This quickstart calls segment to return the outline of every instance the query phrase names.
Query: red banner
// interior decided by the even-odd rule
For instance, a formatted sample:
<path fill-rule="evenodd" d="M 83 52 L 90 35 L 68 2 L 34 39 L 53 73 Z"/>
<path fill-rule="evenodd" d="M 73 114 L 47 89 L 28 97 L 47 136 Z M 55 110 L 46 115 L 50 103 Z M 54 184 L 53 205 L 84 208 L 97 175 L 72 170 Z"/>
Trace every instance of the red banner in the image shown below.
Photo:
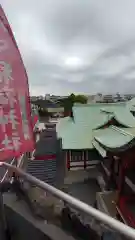
<path fill-rule="evenodd" d="M 31 113 L 29 92 L 28 85 L 28 81 L 25 69 L 18 49 L 9 25 L 7 20 L 1 7 L 0 8 L 0 161 L 10 158 L 19 156 L 23 153 L 28 151 L 32 151 L 34 148 L 34 142 L 32 126 Z"/>
<path fill-rule="evenodd" d="M 39 120 L 38 115 L 34 115 L 33 118 L 33 130 L 34 128 L 38 122 Z"/>
<path fill-rule="evenodd" d="M 38 127 L 39 121 L 39 119 L 38 110 L 34 108 L 32 108 L 32 118 L 33 130 L 37 125 Z"/>

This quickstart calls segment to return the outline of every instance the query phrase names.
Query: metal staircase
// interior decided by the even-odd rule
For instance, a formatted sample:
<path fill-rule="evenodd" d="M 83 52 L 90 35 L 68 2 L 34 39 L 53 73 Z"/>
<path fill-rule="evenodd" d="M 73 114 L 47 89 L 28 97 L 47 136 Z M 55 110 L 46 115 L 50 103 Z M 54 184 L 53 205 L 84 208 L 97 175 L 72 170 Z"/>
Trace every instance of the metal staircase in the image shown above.
<path fill-rule="evenodd" d="M 56 183 L 56 171 L 57 167 L 56 163 L 56 159 L 52 159 L 47 160 L 28 160 L 27 169 L 27 173 L 28 173 L 44 182 L 46 182 L 51 185 L 55 185 Z"/>

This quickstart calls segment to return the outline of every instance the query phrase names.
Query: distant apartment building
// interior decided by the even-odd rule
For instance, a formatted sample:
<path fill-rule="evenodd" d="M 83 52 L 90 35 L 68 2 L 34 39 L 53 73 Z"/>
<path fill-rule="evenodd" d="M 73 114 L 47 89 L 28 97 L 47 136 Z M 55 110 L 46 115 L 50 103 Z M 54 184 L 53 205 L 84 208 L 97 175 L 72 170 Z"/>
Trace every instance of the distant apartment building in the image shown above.
<path fill-rule="evenodd" d="M 30 98 L 32 102 L 39 100 L 44 100 L 44 97 L 42 96 L 31 96 Z"/>
<path fill-rule="evenodd" d="M 45 96 L 45 100 L 50 100 L 51 97 L 50 94 L 46 94 Z"/>
<path fill-rule="evenodd" d="M 93 102 L 97 102 L 98 103 L 103 102 L 103 95 L 99 93 L 97 94 L 96 94 Z"/>
<path fill-rule="evenodd" d="M 124 97 L 126 101 L 130 100 L 135 97 L 135 94 L 124 94 Z"/>
<path fill-rule="evenodd" d="M 91 103 L 102 102 L 102 94 L 98 93 L 100 94 L 92 95 L 88 95 L 87 98 L 87 103 Z"/>
<path fill-rule="evenodd" d="M 56 102 L 62 99 L 64 99 L 68 97 L 69 96 L 59 96 L 47 94 L 45 96 L 45 100 L 48 100 L 52 102 Z"/>
<path fill-rule="evenodd" d="M 88 104 L 94 102 L 95 96 L 96 95 L 87 95 L 87 102 Z"/>
<path fill-rule="evenodd" d="M 120 102 L 125 101 L 124 96 L 118 93 L 117 92 L 114 96 L 113 94 L 113 101 L 116 102 Z"/>
<path fill-rule="evenodd" d="M 36 101 L 37 100 L 37 96 L 31 96 L 30 98 L 32 102 Z"/>
<path fill-rule="evenodd" d="M 102 102 L 109 103 L 114 102 L 114 98 L 113 95 L 110 94 L 106 95 L 102 95 L 101 93 L 97 93 L 99 94 L 89 96 L 88 99 L 88 103 L 104 103 Z"/>

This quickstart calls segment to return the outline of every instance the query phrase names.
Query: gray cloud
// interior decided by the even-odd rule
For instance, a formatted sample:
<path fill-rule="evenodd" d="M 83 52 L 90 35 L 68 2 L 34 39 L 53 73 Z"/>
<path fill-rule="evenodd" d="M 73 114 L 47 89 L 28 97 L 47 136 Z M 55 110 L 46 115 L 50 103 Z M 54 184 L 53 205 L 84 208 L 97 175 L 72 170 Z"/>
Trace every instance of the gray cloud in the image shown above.
<path fill-rule="evenodd" d="M 37 1 L 33 0 L 25 1 L 12 0 L 12 4 L 10 0 L 0 0 L 10 22 L 27 70 L 29 79 L 31 94 L 44 94 L 48 92 L 56 94 L 65 94 L 73 92 L 95 93 L 98 92 L 135 92 L 135 17 L 134 13 L 135 5 L 135 0 L 82 0 L 51 0 Z"/>

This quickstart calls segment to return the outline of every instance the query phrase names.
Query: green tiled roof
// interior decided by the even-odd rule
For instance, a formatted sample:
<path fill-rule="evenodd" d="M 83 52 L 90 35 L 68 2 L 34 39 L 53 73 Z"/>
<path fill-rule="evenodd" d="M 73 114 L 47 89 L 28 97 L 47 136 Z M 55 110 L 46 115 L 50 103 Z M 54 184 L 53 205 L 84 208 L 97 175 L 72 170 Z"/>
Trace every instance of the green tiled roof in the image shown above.
<path fill-rule="evenodd" d="M 101 146 L 97 141 L 93 139 L 92 143 L 95 148 L 96 150 L 97 148 L 97 150 L 100 154 L 102 157 L 106 157 L 106 150 L 102 147 Z"/>
<path fill-rule="evenodd" d="M 122 130 L 123 130 L 129 134 L 135 136 L 135 128 L 121 128 L 123 129 L 119 128 Z"/>
<path fill-rule="evenodd" d="M 68 125 L 72 124 L 72 119 L 69 117 L 63 117 L 65 118 L 61 118 L 60 121 L 56 124 L 56 128 L 57 136 L 60 138 L 63 134 L 65 130 L 66 132 L 66 130 L 68 126 Z"/>
<path fill-rule="evenodd" d="M 129 129 L 126 129 L 124 130 L 114 126 L 113 126 L 106 129 L 100 130 L 95 131 L 94 141 L 95 139 L 100 145 L 106 149 L 113 150 L 117 150 L 121 148 L 123 149 L 124 148 L 135 140 L 135 135 L 131 134 Z M 133 129 L 132 130 L 133 132 Z M 134 130 L 135 132 L 135 129 Z"/>
<path fill-rule="evenodd" d="M 130 111 L 135 112 L 135 106 L 130 106 Z"/>
<path fill-rule="evenodd" d="M 63 149 L 89 149 L 94 147 L 92 143 L 92 142 L 95 132 L 94 129 L 95 129 L 106 124 L 113 116 L 118 122 L 126 127 L 130 127 L 134 128 L 135 126 L 135 119 L 130 112 L 126 107 L 125 103 L 119 103 L 117 104 L 86 104 L 80 105 L 78 104 L 73 107 L 73 111 L 74 121 L 72 118 L 68 117 L 61 119 L 59 123 L 57 124 L 56 129 L 58 137 L 62 137 L 62 141 Z M 107 134 L 108 134 L 108 139 L 112 137 L 114 132 L 113 130 L 109 128 L 107 133 L 105 132 L 105 139 L 107 138 Z M 115 140 L 116 146 L 114 147 L 118 146 L 122 143 L 119 143 L 122 138 L 123 137 L 118 137 L 116 142 Z M 105 130 L 98 130 L 96 133 L 102 131 L 107 131 L 107 129 Z M 125 137 L 124 140 L 125 142 Z"/>
<path fill-rule="evenodd" d="M 124 108 L 125 109 L 121 109 L 118 111 L 117 109 L 114 113 L 115 119 L 120 123 L 125 126 L 130 127 L 135 127 L 135 118 L 128 109 Z"/>
<path fill-rule="evenodd" d="M 135 111 L 135 98 L 133 98 L 129 101 L 127 101 L 126 105 L 128 109 L 132 110 L 130 111 Z"/>
<path fill-rule="evenodd" d="M 73 113 L 75 122 L 80 124 L 83 125 L 88 126 L 92 129 L 94 129 L 101 125 L 103 125 L 107 123 L 113 113 L 117 111 L 118 112 L 122 110 L 120 109 L 125 109 L 125 103 L 121 103 L 117 104 L 115 103 L 111 104 L 107 104 L 101 103 L 100 104 L 96 103 L 97 104 L 91 104 L 75 105 L 73 108 Z M 108 114 L 105 112 L 103 111 L 107 111 L 108 113 Z"/>
<path fill-rule="evenodd" d="M 84 132 L 85 131 L 78 131 L 78 129 L 74 129 L 73 127 L 72 135 L 68 132 L 62 139 L 63 150 L 64 149 L 76 149 L 74 150 L 81 149 L 89 149 L 93 148 L 92 143 L 91 134 L 88 135 L 88 131 Z"/>
<path fill-rule="evenodd" d="M 83 127 L 85 126 L 80 127 L 80 125 L 70 121 L 71 122 L 65 123 L 66 127 L 64 128 L 59 129 L 58 137 L 62 138 L 62 143 L 63 149 L 88 149 L 93 148 L 92 141 L 92 133 L 90 128 L 88 127 Z"/>

